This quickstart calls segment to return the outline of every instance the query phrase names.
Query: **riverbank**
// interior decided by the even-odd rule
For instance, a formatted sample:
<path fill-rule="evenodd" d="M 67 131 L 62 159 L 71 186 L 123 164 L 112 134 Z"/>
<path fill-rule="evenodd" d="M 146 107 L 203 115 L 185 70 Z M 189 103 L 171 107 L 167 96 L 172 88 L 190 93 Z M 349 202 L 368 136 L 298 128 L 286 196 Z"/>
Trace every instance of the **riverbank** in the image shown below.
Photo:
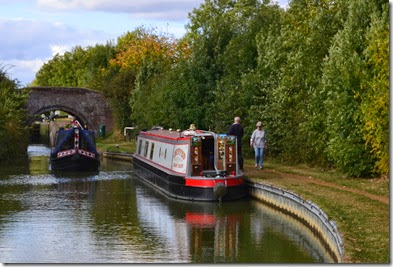
<path fill-rule="evenodd" d="M 245 160 L 245 171 L 248 178 L 252 181 L 270 185 L 294 192 L 305 199 L 310 200 L 322 208 L 332 221 L 336 222 L 340 233 L 344 241 L 344 253 L 343 262 L 350 263 L 386 263 L 390 262 L 389 245 L 389 179 L 356 179 L 346 178 L 333 171 L 322 171 L 302 165 L 289 166 L 271 161 L 266 162 L 263 170 L 254 169 L 254 160 Z"/>
<path fill-rule="evenodd" d="M 102 154 L 105 152 L 118 153 L 134 153 L 136 148 L 136 146 L 135 142 L 129 141 L 124 139 L 120 132 L 116 133 L 114 133 L 109 134 L 106 138 L 98 137 L 96 141 L 96 147 L 98 151 Z"/>
<path fill-rule="evenodd" d="M 270 160 L 266 161 L 263 170 L 254 169 L 254 159 L 246 159 L 245 164 L 245 174 L 252 181 L 269 185 L 291 191 L 308 200 L 313 202 L 323 209 L 330 219 L 337 223 L 338 229 L 344 241 L 344 253 L 343 262 L 350 263 L 386 263 L 390 262 L 389 245 L 389 179 L 373 179 L 347 178 L 334 171 L 325 171 L 303 165 L 290 166 Z M 135 142 L 120 141 L 114 138 L 97 141 L 97 148 L 102 151 L 134 153 L 135 149 Z"/>

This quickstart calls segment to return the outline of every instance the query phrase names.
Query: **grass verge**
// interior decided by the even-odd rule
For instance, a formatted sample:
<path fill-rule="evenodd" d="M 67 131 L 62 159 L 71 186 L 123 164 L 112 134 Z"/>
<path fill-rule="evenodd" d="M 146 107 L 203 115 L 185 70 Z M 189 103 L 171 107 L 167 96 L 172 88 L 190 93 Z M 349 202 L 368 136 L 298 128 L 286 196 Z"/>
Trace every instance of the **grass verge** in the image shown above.
<path fill-rule="evenodd" d="M 117 132 L 113 132 L 108 134 L 105 138 L 101 137 L 98 137 L 96 141 L 96 145 L 97 149 L 101 152 L 119 152 L 134 153 L 136 148 L 136 145 L 134 141 L 131 141 L 125 140 L 121 133 Z"/>

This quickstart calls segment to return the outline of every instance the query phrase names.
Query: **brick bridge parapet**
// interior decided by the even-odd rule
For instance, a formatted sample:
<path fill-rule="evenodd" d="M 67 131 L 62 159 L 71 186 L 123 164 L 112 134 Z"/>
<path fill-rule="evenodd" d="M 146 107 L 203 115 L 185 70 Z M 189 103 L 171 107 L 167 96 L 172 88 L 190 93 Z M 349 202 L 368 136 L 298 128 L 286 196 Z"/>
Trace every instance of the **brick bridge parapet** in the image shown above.
<path fill-rule="evenodd" d="M 74 116 L 84 124 L 87 123 L 90 129 L 97 132 L 99 128 L 99 125 L 106 125 L 106 132 L 113 130 L 114 126 L 112 111 L 107 100 L 106 100 L 101 92 L 83 88 L 61 87 L 29 87 L 25 89 L 32 91 L 30 92 L 26 105 L 28 115 L 28 119 L 27 123 L 30 125 L 37 116 L 45 112 L 56 110 L 62 110 Z"/>

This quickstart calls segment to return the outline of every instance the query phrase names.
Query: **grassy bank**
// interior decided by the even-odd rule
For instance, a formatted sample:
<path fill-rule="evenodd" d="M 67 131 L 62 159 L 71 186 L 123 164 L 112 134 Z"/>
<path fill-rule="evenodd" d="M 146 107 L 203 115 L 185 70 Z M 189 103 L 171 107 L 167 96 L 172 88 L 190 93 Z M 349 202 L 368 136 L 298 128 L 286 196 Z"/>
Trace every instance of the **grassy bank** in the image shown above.
<path fill-rule="evenodd" d="M 109 134 L 104 138 L 100 137 L 97 138 L 96 143 L 97 150 L 101 152 L 121 152 L 134 153 L 135 151 L 136 146 L 134 141 L 129 141 L 124 139 L 124 138 L 120 133 L 116 132 L 113 132 Z"/>
<path fill-rule="evenodd" d="M 344 262 L 359 263 L 390 263 L 389 244 L 389 179 L 354 179 L 346 178 L 334 171 L 324 171 L 302 165 L 288 166 L 272 161 L 266 161 L 263 170 L 255 170 L 253 160 L 245 160 L 245 171 L 248 178 L 252 180 L 282 188 L 297 193 L 305 199 L 313 201 L 327 213 L 330 220 L 336 221 L 340 233 L 344 241 Z"/>

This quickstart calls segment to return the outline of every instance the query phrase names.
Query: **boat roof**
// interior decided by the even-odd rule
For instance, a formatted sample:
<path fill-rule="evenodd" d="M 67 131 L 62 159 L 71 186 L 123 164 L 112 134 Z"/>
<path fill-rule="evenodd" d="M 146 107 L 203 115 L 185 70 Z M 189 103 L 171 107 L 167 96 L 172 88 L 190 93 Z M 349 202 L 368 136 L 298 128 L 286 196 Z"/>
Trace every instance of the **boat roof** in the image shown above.
<path fill-rule="evenodd" d="M 153 130 L 149 130 L 140 132 L 142 134 L 150 136 L 160 137 L 173 140 L 178 139 L 189 139 L 190 137 L 197 136 L 213 136 L 214 133 L 206 131 L 200 130 L 187 130 L 180 132 L 182 131 L 174 131 L 162 129 L 151 129 Z"/>

